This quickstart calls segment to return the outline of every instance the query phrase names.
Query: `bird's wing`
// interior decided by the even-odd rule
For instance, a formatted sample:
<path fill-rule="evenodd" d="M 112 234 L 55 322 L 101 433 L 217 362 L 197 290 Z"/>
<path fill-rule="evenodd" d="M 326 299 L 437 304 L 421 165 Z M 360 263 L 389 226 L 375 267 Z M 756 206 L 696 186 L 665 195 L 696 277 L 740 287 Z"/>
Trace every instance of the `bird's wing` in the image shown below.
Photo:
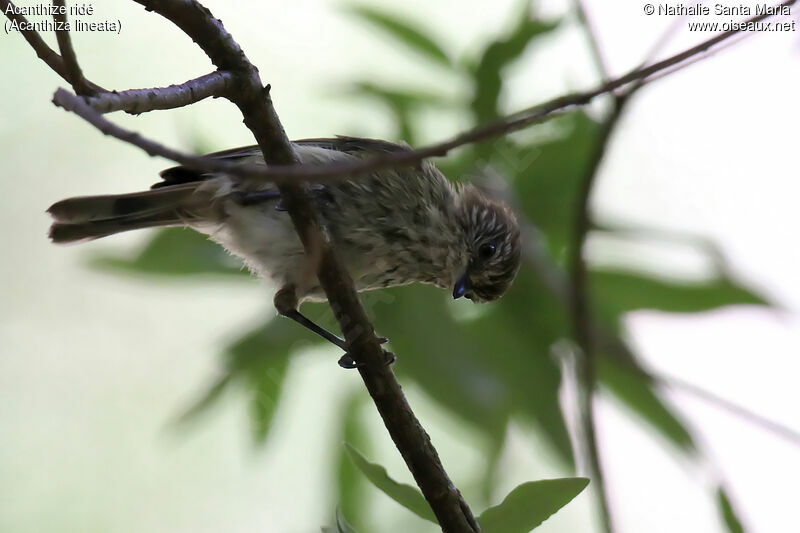
<path fill-rule="evenodd" d="M 200 170 L 190 168 L 183 166 L 177 166 L 162 170 L 159 175 L 163 180 L 151 186 L 153 189 L 175 185 L 205 180 L 213 176 L 213 174 Z M 214 159 L 232 161 L 242 160 L 251 157 L 258 156 L 262 153 L 257 145 L 252 146 L 242 147 L 220 151 L 208 154 L 204 156 Z"/>
<path fill-rule="evenodd" d="M 404 143 L 400 144 L 390 142 L 382 140 L 344 136 L 338 136 L 334 138 L 323 138 L 305 139 L 294 141 L 292 143 L 302 146 L 312 146 L 349 154 L 358 157 L 371 154 L 400 152 L 409 151 L 410 147 Z"/>
<path fill-rule="evenodd" d="M 316 138 L 293 141 L 298 147 L 314 147 L 350 155 L 356 157 L 361 157 L 374 154 L 409 151 L 410 147 L 405 144 L 397 144 L 382 140 L 344 136 L 338 136 L 334 138 Z M 183 166 L 177 166 L 166 169 L 160 173 L 161 181 L 153 185 L 152 189 L 205 180 L 212 176 L 209 173 Z M 261 153 L 260 148 L 255 145 L 219 151 L 205 155 L 214 159 L 232 161 L 242 160 L 252 157 L 260 157 Z"/>

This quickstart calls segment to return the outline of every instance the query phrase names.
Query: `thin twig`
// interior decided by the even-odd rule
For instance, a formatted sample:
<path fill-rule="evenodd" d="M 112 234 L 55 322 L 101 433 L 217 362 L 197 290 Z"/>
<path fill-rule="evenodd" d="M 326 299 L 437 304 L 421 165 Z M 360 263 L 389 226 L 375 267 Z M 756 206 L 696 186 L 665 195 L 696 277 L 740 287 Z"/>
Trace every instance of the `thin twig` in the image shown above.
<path fill-rule="evenodd" d="M 549 119 L 555 115 L 570 108 L 585 105 L 600 95 L 611 92 L 632 83 L 644 80 L 640 84 L 649 83 L 648 78 L 654 74 L 672 67 L 680 68 L 687 59 L 706 53 L 716 45 L 741 32 L 737 29 L 724 32 L 688 49 L 645 67 L 637 68 L 592 90 L 568 94 L 520 111 L 459 134 L 447 140 L 410 151 L 375 157 L 352 163 L 329 164 L 323 167 L 271 167 L 263 172 L 262 178 L 280 176 L 317 181 L 323 178 L 345 175 L 350 176 L 367 173 L 384 168 L 414 165 L 427 158 L 434 157 L 443 157 L 456 148 L 514 132 Z M 742 25 L 761 21 L 773 15 L 764 14 L 748 18 Z M 787 0 L 778 7 L 794 5 L 798 0 Z"/>
<path fill-rule="evenodd" d="M 732 401 L 700 386 L 678 378 L 643 369 L 629 360 L 632 356 L 624 345 L 617 340 L 615 334 L 606 330 L 600 325 L 594 325 L 593 341 L 610 353 L 618 354 L 622 356 L 611 360 L 625 370 L 631 372 L 651 383 L 668 388 L 678 389 L 684 393 L 697 397 L 749 423 L 788 441 L 793 444 L 800 446 L 800 432 L 767 418 Z M 543 241 L 537 228 L 516 209 L 524 237 L 523 256 L 528 264 L 534 269 L 549 291 L 563 305 L 569 305 L 569 299 L 572 292 L 570 280 L 550 257 L 542 245 Z M 685 22 L 685 16 L 675 21 L 651 48 L 645 56 L 641 68 L 651 62 L 674 34 L 681 23 Z M 749 37 L 749 33 L 745 32 L 703 55 L 695 56 L 677 67 L 679 69 L 720 51 Z M 679 235 L 668 235 L 665 237 L 699 242 L 702 246 L 708 247 L 715 258 L 720 255 L 713 244 L 699 237 Z M 595 56 L 600 76 L 604 73 L 603 64 L 596 33 L 592 32 L 590 41 L 598 52 Z M 671 73 L 672 69 L 667 69 L 645 80 L 649 83 Z M 626 232 L 637 236 L 639 232 L 625 228 L 614 228 L 614 233 Z M 647 234 L 656 233 L 663 233 L 663 230 L 647 230 Z M 506 200 L 515 204 L 514 197 Z M 704 3 L 700 0 L 692 5 Z"/>
<path fill-rule="evenodd" d="M 584 257 L 586 239 L 592 227 L 590 203 L 599 169 L 607 150 L 612 134 L 622 115 L 623 110 L 633 95 L 642 85 L 641 79 L 623 94 L 615 96 L 614 103 L 611 111 L 602 124 L 598 139 L 588 164 L 586 173 L 580 183 L 570 253 L 568 288 L 568 300 L 574 336 L 579 349 L 576 369 L 581 391 L 580 408 L 584 437 L 586 441 L 588 465 L 595 481 L 604 530 L 609 533 L 614 531 L 605 478 L 598 448 L 594 404 L 594 394 L 597 386 L 596 363 L 597 354 L 595 346 L 598 336 L 604 333 L 594 322 L 591 309 L 590 288 L 588 284 L 588 268 Z"/>
<path fill-rule="evenodd" d="M 743 41 L 753 36 L 754 32 L 743 32 L 737 35 L 725 42 L 701 55 L 695 56 L 688 59 L 678 67 L 671 67 L 653 74 L 646 79 L 646 83 L 649 84 L 672 74 L 678 68 L 683 68 L 688 67 L 697 62 L 712 56 L 738 44 Z"/>
<path fill-rule="evenodd" d="M 178 151 L 146 138 L 137 133 L 113 124 L 87 104 L 85 99 L 75 95 L 62 88 L 58 88 L 53 97 L 52 102 L 57 106 L 74 113 L 96 128 L 102 133 L 138 147 L 151 156 L 161 156 L 186 166 L 210 172 L 217 172 L 235 175 L 242 173 L 242 169 L 255 171 L 256 165 L 246 165 L 242 167 L 223 160 L 194 155 Z"/>
<path fill-rule="evenodd" d="M 139 114 L 155 110 L 164 110 L 173 109 L 189 105 L 210 97 L 214 98 L 227 96 L 234 87 L 234 77 L 230 72 L 222 71 L 215 71 L 180 84 L 176 84 L 164 87 L 105 92 L 86 99 L 87 104 L 94 110 L 100 113 L 109 113 L 117 111 L 124 111 L 131 114 Z"/>
<path fill-rule="evenodd" d="M 616 97 L 612 111 L 602 124 L 598 139 L 588 164 L 586 174 L 582 177 L 579 187 L 572 241 L 570 248 L 570 265 L 569 306 L 574 337 L 578 347 L 576 370 L 580 392 L 579 401 L 582 435 L 585 440 L 587 465 L 590 470 L 598 500 L 603 529 L 607 533 L 613 533 L 613 524 L 604 473 L 597 442 L 597 430 L 594 407 L 594 395 L 597 383 L 596 368 L 596 352 L 594 344 L 594 326 L 590 305 L 587 268 L 584 256 L 584 248 L 586 237 L 592 225 L 589 212 L 591 196 L 596 178 L 613 130 L 617 123 L 629 95 Z"/>
<path fill-rule="evenodd" d="M 677 390 L 696 397 L 728 412 L 746 422 L 786 440 L 796 446 L 800 446 L 800 432 L 746 408 L 733 401 L 693 383 L 681 378 L 645 368 L 636 363 L 629 349 L 617 336 L 596 328 L 594 337 L 597 345 L 604 351 L 615 356 L 608 360 L 620 369 L 645 380 L 649 383 L 670 389 Z"/>
<path fill-rule="evenodd" d="M 66 30 L 67 24 L 66 7 L 65 0 L 53 0 L 53 5 L 59 9 L 52 15 L 57 24 L 56 32 L 56 36 L 62 60 L 64 64 L 67 76 L 67 80 L 72 86 L 76 93 L 82 96 L 94 95 L 97 91 L 91 87 L 83 74 L 73 47 L 70 36 L 70 32 Z"/>
<path fill-rule="evenodd" d="M 96 126 L 103 124 L 101 131 L 125 141 L 138 140 L 135 144 L 151 155 L 157 155 L 198 170 L 227 172 L 240 177 L 278 182 L 293 179 L 316 182 L 337 179 L 348 179 L 357 174 L 367 173 L 387 167 L 413 165 L 428 157 L 441 156 L 458 147 L 515 131 L 536 123 L 545 121 L 570 108 L 587 104 L 596 97 L 633 82 L 640 86 L 653 80 L 652 75 L 670 67 L 675 71 L 689 64 L 686 59 L 698 57 L 711 47 L 735 34 L 726 32 L 683 52 L 648 67 L 642 67 L 589 91 L 567 94 L 485 125 L 462 133 L 449 140 L 410 151 L 375 157 L 353 163 L 329 164 L 323 167 L 314 167 L 291 165 L 271 165 L 269 169 L 261 165 L 243 163 L 234 167 L 223 165 L 216 161 L 173 150 L 90 114 L 91 109 L 102 113 L 120 110 L 132 110 L 137 113 L 157 109 L 169 109 L 198 101 L 209 96 L 226 96 L 233 84 L 233 73 L 225 71 L 218 71 L 180 85 L 163 88 L 141 89 L 113 93 L 107 92 L 89 100 L 92 109 L 74 108 L 82 110 L 80 116 Z M 789 5 L 797 1 L 790 0 Z"/>
<path fill-rule="evenodd" d="M 706 389 L 680 378 L 652 372 L 647 372 L 656 384 L 690 394 L 726 411 L 749 423 L 759 427 L 783 439 L 796 446 L 800 445 L 800 432 L 757 413 Z"/>
<path fill-rule="evenodd" d="M 117 91 L 109 91 L 84 77 L 77 61 L 68 32 L 57 31 L 56 35 L 63 57 L 47 45 L 38 32 L 29 28 L 29 22 L 25 16 L 16 13 L 16 6 L 8 0 L 0 0 L 0 10 L 12 21 L 16 22 L 20 28 L 20 32 L 38 56 L 55 72 L 72 86 L 76 93 L 86 96 L 90 106 L 100 113 L 123 111 L 133 114 L 139 114 L 154 110 L 166 110 L 185 106 L 210 97 L 224 97 L 233 87 L 233 77 L 229 72 L 218 71 L 207 74 L 180 84 L 163 87 Z M 58 14 L 53 17 L 58 21 L 65 21 L 64 15 Z M 77 77 L 78 81 L 77 87 L 74 81 Z"/>
<path fill-rule="evenodd" d="M 418 162 L 420 153 L 424 157 L 439 153 L 442 143 L 417 150 L 372 158 L 362 162 L 341 164 L 330 164 L 320 168 L 294 165 L 272 165 L 268 168 L 254 163 L 242 163 L 232 164 L 216 159 L 194 155 L 176 150 L 112 123 L 99 114 L 123 109 L 136 114 L 156 109 L 169 109 L 189 104 L 209 96 L 219 96 L 228 97 L 235 82 L 233 73 L 229 71 L 218 71 L 185 83 L 164 88 L 140 89 L 118 92 L 103 92 L 94 97 L 78 99 L 63 89 L 57 89 L 53 99 L 55 104 L 78 115 L 105 134 L 139 147 L 149 155 L 162 157 L 194 169 L 210 172 L 224 172 L 243 178 L 259 179 L 282 183 L 295 180 L 322 181 L 349 179 L 354 174 L 373 171 L 388 166 L 400 166 Z M 594 91 L 563 96 L 537 106 L 542 110 L 537 114 L 537 122 L 551 118 L 568 107 L 587 103 L 595 97 L 621 85 L 615 80 Z M 455 147 L 467 143 L 460 137 L 468 137 L 480 140 L 486 137 L 472 133 L 479 130 L 472 130 L 448 142 Z"/>
<path fill-rule="evenodd" d="M 642 66 L 643 66 L 654 61 L 659 53 L 669 42 L 679 30 L 686 22 L 689 17 L 688 15 L 682 15 L 672 21 L 666 30 L 662 33 L 657 41 L 651 46 L 650 50 L 646 53 L 642 62 Z M 691 6 L 694 6 L 705 3 L 705 0 L 696 0 L 691 3 Z"/>
<path fill-rule="evenodd" d="M 616 338 L 616 334 L 595 324 L 593 342 L 606 352 L 620 356 L 610 360 L 622 369 L 630 372 L 655 384 L 675 389 L 703 400 L 751 424 L 788 441 L 796 446 L 800 446 L 800 432 L 748 409 L 729 399 L 708 390 L 701 386 L 673 376 L 669 376 L 652 370 L 646 370 L 631 361 L 632 355 L 622 343 Z M 548 291 L 563 305 L 569 305 L 570 281 L 558 266 L 541 247 L 541 240 L 537 235 L 539 230 L 517 211 L 517 215 L 525 237 L 523 247 L 523 257 L 543 281 Z M 678 241 L 695 242 L 708 249 L 718 263 L 720 252 L 713 244 L 698 236 L 675 234 L 656 229 L 634 230 L 623 228 L 614 228 L 614 234 L 627 233 L 634 237 L 663 234 L 660 238 L 674 239 Z"/>
<path fill-rule="evenodd" d="M 5 15 L 10 20 L 17 23 L 21 29 L 20 32 L 40 59 L 46 63 L 50 68 L 65 80 L 69 82 L 70 78 L 70 73 L 63 59 L 60 55 L 47 45 L 37 31 L 28 28 L 29 22 L 25 16 L 16 13 L 16 6 L 11 2 L 7 0 L 0 0 L 0 9 Z M 101 87 L 88 81 L 89 87 L 95 90 L 103 90 Z"/>
<path fill-rule="evenodd" d="M 411 151 L 372 158 L 353 163 L 335 164 L 315 168 L 279 165 L 253 172 L 249 177 L 268 179 L 280 176 L 317 181 L 321 178 L 349 176 L 366 173 L 386 167 L 416 164 L 428 157 L 444 156 L 450 151 L 461 146 L 506 134 L 548 119 L 559 112 L 575 106 L 585 105 L 598 96 L 615 90 L 637 80 L 653 81 L 651 76 L 668 68 L 678 66 L 687 59 L 704 53 L 719 43 L 737 34 L 740 30 L 731 30 L 717 35 L 689 49 L 646 67 L 641 67 L 592 90 L 565 95 L 536 106 L 529 108 L 460 134 L 448 140 Z M 42 59 L 64 78 L 68 77 L 62 58 L 46 45 L 36 32 L 26 31 L 22 33 Z M 148 98 L 164 102 L 153 109 L 167 109 L 173 107 L 168 98 L 161 98 L 159 92 L 176 86 L 165 88 L 148 89 Z M 226 61 L 222 55 L 215 60 L 210 56 L 220 69 L 225 69 Z M 758 22 L 771 16 L 763 14 L 751 18 L 744 22 Z M 787 0 L 779 6 L 788 6 L 795 4 L 797 0 Z M 9 18 L 25 20 L 21 15 L 8 14 Z M 184 97 L 176 107 L 193 101 Z M 11 4 L 6 0 L 0 0 L 0 8 Z M 226 89 L 226 84 L 221 82 L 215 89 Z M 221 94 L 207 94 L 196 99 L 211 96 L 225 96 Z M 149 108 L 141 107 L 135 112 L 143 112 Z M 141 92 L 136 101 L 141 105 Z M 238 53 L 236 47 L 227 52 Z M 123 108 L 118 105 L 110 109 L 115 110 Z M 221 23 L 213 19 L 221 27 Z"/>
<path fill-rule="evenodd" d="M 614 533 L 613 520 L 603 466 L 599 452 L 594 400 L 597 386 L 596 363 L 597 356 L 593 342 L 594 323 L 590 306 L 587 267 L 583 256 L 585 241 L 592 224 L 589 211 L 592 190 L 611 135 L 617 123 L 627 98 L 612 94 L 612 110 L 601 126 L 601 131 L 586 173 L 582 178 L 578 195 L 570 269 L 570 289 L 568 293 L 574 337 L 579 348 L 575 362 L 575 373 L 578 389 L 578 418 L 583 445 L 583 453 L 586 467 L 595 487 L 594 491 L 604 533 Z M 574 0 L 577 13 L 584 29 L 602 82 L 608 85 L 609 73 L 603 54 L 599 38 L 589 20 L 582 0 Z M 644 83 L 643 77 L 637 83 Z"/>
<path fill-rule="evenodd" d="M 414 165 L 429 157 L 443 156 L 455 148 L 506 134 L 549 119 L 570 108 L 587 104 L 598 96 L 615 90 L 633 82 L 640 86 L 653 80 L 652 75 L 672 67 L 674 71 L 690 64 L 686 60 L 703 54 L 739 32 L 734 30 L 722 33 L 680 53 L 646 67 L 641 67 L 588 91 L 568 94 L 462 133 L 448 140 L 411 151 L 379 156 L 352 163 L 329 164 L 323 167 L 313 167 L 294 165 L 272 165 L 268 168 L 255 165 L 243 165 L 230 171 L 235 175 L 257 179 L 275 181 L 281 178 L 292 178 L 310 181 L 326 181 L 322 178 L 346 178 L 388 167 Z M 229 81 L 216 80 L 213 88 L 207 87 L 208 91 L 199 95 L 198 99 L 209 96 L 225 96 Z M 168 151 L 157 149 L 152 155 L 159 155 L 183 164 L 188 154 L 183 154 L 180 160 L 171 157 Z M 190 166 L 199 170 L 212 170 L 207 161 L 198 159 Z M 158 92 L 172 88 L 157 88 L 142 91 L 149 91 L 149 98 L 156 102 L 161 98 Z M 137 108 L 137 113 L 150 109 L 142 105 L 142 92 L 131 96 L 133 102 L 144 107 Z M 228 63 L 221 56 L 215 63 L 223 71 Z M 157 106 L 152 109 L 165 109 L 173 107 L 167 97 L 163 106 Z M 747 20 L 755 23 L 770 16 L 760 15 Z M 96 104 L 103 111 L 106 99 L 112 101 L 112 97 L 103 95 L 103 104 Z M 788 0 L 781 5 L 793 5 L 798 0 Z M 124 109 L 121 105 L 111 105 L 110 110 Z M 241 51 L 236 47 L 227 51 L 234 54 Z M 58 59 L 61 65 L 61 57 L 50 50 Z M 0 5 L 7 4 L 7 0 L 0 0 Z M 159 143 L 151 143 L 154 149 Z M 221 93 L 213 94 L 217 89 Z M 41 40 L 34 32 L 35 37 Z"/>
<path fill-rule="evenodd" d="M 584 28 L 589 43 L 589 47 L 597 70 L 602 81 L 607 82 L 611 77 L 607 62 L 601 47 L 599 37 L 596 29 L 588 14 L 583 0 L 573 0 L 573 5 L 579 21 Z"/>
<path fill-rule="evenodd" d="M 574 332 L 579 349 L 576 368 L 580 389 L 579 399 L 582 433 L 586 446 L 587 464 L 595 481 L 602 523 L 606 533 L 613 533 L 613 524 L 602 465 L 598 448 L 594 404 L 594 392 L 597 385 L 595 341 L 598 327 L 593 324 L 590 303 L 587 268 L 583 254 L 586 237 L 592 225 L 589 206 L 595 179 L 612 131 L 618 121 L 623 108 L 631 95 L 645 84 L 649 83 L 673 69 L 678 70 L 687 66 L 715 51 L 706 46 L 701 54 L 686 57 L 686 52 L 673 57 L 685 56 L 682 62 L 670 65 L 656 73 L 651 73 L 636 80 L 623 95 L 615 96 L 612 112 L 603 123 L 599 141 L 586 176 L 582 181 L 572 247 L 569 284 L 569 299 Z M 745 410 L 736 410 L 739 415 L 784 437 L 793 436 L 786 429 Z M 691 392 L 730 410 L 731 404 L 699 388 L 683 387 Z M 586 28 L 602 76 L 605 71 L 598 41 L 591 28 L 587 24 Z M 668 40 L 674 26 L 652 48 L 644 62 L 648 63 Z M 729 32 L 711 39 L 718 43 L 737 34 L 737 32 Z M 576 0 L 583 22 L 589 24 L 579 0 Z M 651 375 L 646 375 L 656 383 L 657 378 Z M 767 17 L 760 16 L 750 20 L 760 20 Z M 687 385 L 677 380 L 674 385 Z M 647 70 L 646 66 L 638 70 Z"/>

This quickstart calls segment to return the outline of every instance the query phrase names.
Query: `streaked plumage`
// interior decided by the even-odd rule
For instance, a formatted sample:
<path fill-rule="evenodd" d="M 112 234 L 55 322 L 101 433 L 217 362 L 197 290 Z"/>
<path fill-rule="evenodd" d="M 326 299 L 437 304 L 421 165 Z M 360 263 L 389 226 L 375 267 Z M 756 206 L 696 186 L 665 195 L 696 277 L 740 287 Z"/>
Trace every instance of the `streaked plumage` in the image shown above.
<path fill-rule="evenodd" d="M 519 231 L 513 214 L 504 204 L 488 199 L 471 185 L 453 185 L 428 161 L 415 168 L 386 169 L 355 179 L 309 186 L 323 224 L 338 254 L 350 272 L 359 291 L 418 282 L 433 284 L 480 302 L 500 298 L 516 276 L 520 259 Z M 95 239 L 123 231 L 155 226 L 188 226 L 200 231 L 242 259 L 252 271 L 277 283 L 281 287 L 295 287 L 297 300 L 325 298 L 315 279 L 304 281 L 304 251 L 275 188 L 269 184 L 246 182 L 229 176 L 203 174 L 181 166 L 162 171 L 163 180 L 148 191 L 122 195 L 71 198 L 54 204 L 49 211 L 55 220 L 49 235 L 57 243 Z M 381 152 L 407 151 L 408 147 L 376 140 L 341 137 L 333 139 L 308 139 L 293 143 L 302 164 L 319 165 L 362 158 Z M 255 146 L 211 154 L 230 161 L 263 162 L 260 153 Z"/>

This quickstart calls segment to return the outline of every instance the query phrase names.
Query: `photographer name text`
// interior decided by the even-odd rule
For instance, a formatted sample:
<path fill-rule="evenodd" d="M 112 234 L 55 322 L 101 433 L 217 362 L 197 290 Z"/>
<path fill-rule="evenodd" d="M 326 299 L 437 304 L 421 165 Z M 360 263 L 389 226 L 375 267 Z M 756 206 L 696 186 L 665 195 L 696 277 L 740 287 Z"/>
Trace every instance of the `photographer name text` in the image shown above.
<path fill-rule="evenodd" d="M 657 4 L 654 13 L 646 13 L 651 14 L 674 16 L 708 16 L 712 15 L 721 16 L 786 16 L 791 15 L 791 7 L 787 5 L 773 5 L 765 4 L 747 5 L 743 4 L 735 5 L 725 5 L 718 3 L 713 6 L 709 6 L 700 4 L 665 4 Z"/>

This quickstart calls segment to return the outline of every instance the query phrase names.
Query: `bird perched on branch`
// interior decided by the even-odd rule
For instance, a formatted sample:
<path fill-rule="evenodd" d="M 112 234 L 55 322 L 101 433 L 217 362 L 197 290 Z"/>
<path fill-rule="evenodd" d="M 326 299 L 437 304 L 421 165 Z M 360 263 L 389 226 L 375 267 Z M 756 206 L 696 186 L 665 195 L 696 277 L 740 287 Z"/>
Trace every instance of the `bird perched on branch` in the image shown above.
<path fill-rule="evenodd" d="M 351 179 L 309 184 L 308 190 L 337 256 L 342 260 L 360 291 L 421 282 L 449 290 L 455 298 L 465 297 L 475 302 L 487 302 L 501 297 L 514 279 L 520 264 L 520 233 L 514 214 L 505 204 L 488 198 L 472 185 L 451 184 L 429 161 L 414 168 L 389 168 Z M 162 180 L 147 191 L 127 194 L 77 197 L 59 201 L 47 210 L 55 220 L 50 229 L 50 237 L 56 244 L 86 241 L 130 230 L 159 226 L 187 226 L 206 234 L 242 260 L 256 274 L 273 280 L 280 288 L 275 298 L 277 312 L 298 322 L 346 350 L 346 342 L 306 318 L 297 308 L 303 300 L 325 300 L 325 295 L 312 272 L 309 276 L 304 249 L 284 208 L 277 188 L 271 183 L 200 171 L 180 166 L 161 171 Z M 293 142 L 293 147 L 302 165 L 320 165 L 345 162 L 385 153 L 409 150 L 407 146 L 376 140 L 347 137 L 328 139 L 310 139 Z M 254 146 L 214 153 L 207 156 L 232 162 L 264 163 L 259 147 Z M 354 361 L 346 355 L 339 363 L 351 367 Z"/>

